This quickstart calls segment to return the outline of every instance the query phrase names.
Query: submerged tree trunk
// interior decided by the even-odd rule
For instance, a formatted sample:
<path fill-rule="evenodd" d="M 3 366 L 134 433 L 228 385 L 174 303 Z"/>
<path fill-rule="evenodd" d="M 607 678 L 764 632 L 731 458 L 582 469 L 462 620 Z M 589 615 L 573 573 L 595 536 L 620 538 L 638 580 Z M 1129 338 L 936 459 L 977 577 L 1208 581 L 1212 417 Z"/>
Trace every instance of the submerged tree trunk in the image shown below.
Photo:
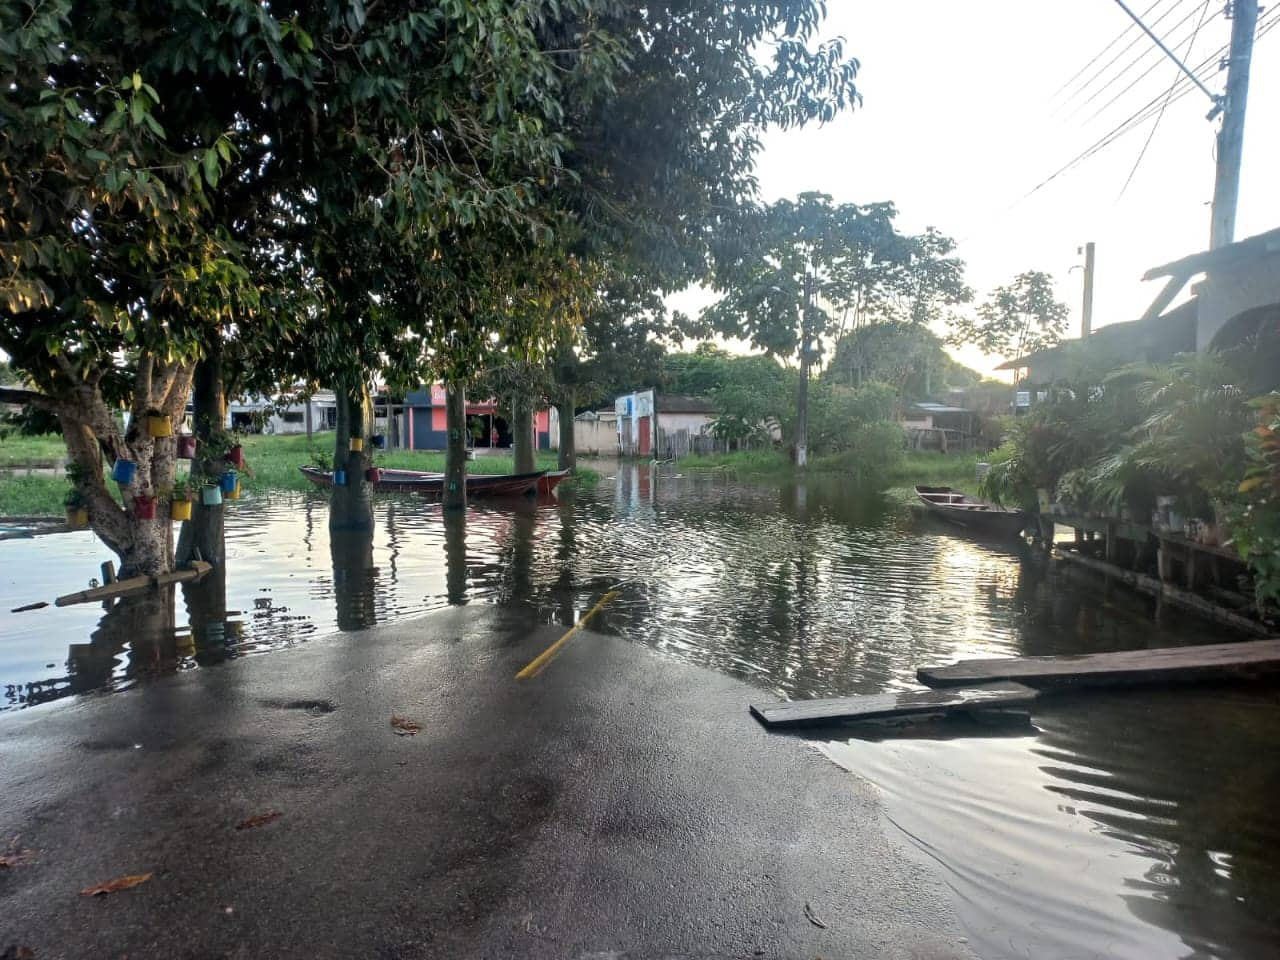
<path fill-rule="evenodd" d="M 807 350 L 802 349 L 800 361 L 795 452 L 795 462 L 797 466 L 803 468 L 807 466 L 807 429 L 809 364 Z"/>
<path fill-rule="evenodd" d="M 533 403 L 526 395 L 516 395 L 512 402 L 512 430 L 514 465 L 513 469 L 515 473 L 528 473 L 536 470 L 536 439 L 534 433 L 534 420 Z"/>
<path fill-rule="evenodd" d="M 465 389 L 461 383 L 447 383 L 446 388 L 446 419 L 447 437 L 444 487 L 442 501 L 444 509 L 461 509 L 467 506 L 466 487 L 466 467 L 467 433 Z"/>
<path fill-rule="evenodd" d="M 559 424 L 559 444 L 558 465 L 560 470 L 574 470 L 576 466 L 576 451 L 574 427 L 574 420 L 576 409 L 576 388 L 571 386 L 562 387 L 562 392 L 557 404 Z"/>
<path fill-rule="evenodd" d="M 447 602 L 452 605 L 465 604 L 467 597 L 466 514 L 465 510 L 443 510 L 442 521 L 444 528 L 444 546 L 446 565 L 446 594 Z"/>
<path fill-rule="evenodd" d="M 362 383 L 354 388 L 340 387 L 335 390 L 336 408 L 336 423 L 334 457 L 335 482 L 331 490 L 329 525 L 330 531 L 373 530 L 373 518 L 371 488 L 366 479 L 365 472 L 370 464 L 370 451 L 373 420 L 373 405 L 367 386 Z M 338 470 L 345 471 L 346 485 L 336 483 Z M 352 450 L 353 440 L 359 440 L 360 450 Z"/>
<path fill-rule="evenodd" d="M 191 476 L 197 483 L 200 476 L 214 476 L 223 464 L 220 460 L 210 460 L 206 453 L 214 448 L 211 440 L 226 428 L 226 404 L 222 345 L 219 341 L 211 346 L 205 358 L 197 364 L 193 377 L 193 399 L 194 433 L 196 440 L 196 458 L 191 465 Z M 179 565 L 184 565 L 196 558 L 214 565 L 214 575 L 225 579 L 224 509 L 222 505 L 205 506 L 197 496 L 190 521 L 184 521 L 180 531 L 176 560 Z"/>

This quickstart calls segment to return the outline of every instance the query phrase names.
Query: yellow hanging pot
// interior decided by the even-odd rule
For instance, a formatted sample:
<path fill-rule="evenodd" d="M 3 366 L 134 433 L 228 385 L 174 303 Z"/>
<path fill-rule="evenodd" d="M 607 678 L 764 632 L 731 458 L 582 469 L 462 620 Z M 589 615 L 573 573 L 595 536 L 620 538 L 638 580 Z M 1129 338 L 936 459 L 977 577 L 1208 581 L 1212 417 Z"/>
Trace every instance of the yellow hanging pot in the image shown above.
<path fill-rule="evenodd" d="M 156 414 L 149 414 L 147 417 L 147 427 L 149 436 L 153 438 L 166 438 L 173 435 L 172 421 L 168 416 Z"/>
<path fill-rule="evenodd" d="M 192 502 L 188 500 L 175 500 L 171 501 L 171 519 L 174 521 L 186 521 L 192 519 Z"/>
<path fill-rule="evenodd" d="M 362 437 L 351 437 L 349 443 L 349 451 L 357 453 L 362 452 L 364 448 L 364 441 Z"/>

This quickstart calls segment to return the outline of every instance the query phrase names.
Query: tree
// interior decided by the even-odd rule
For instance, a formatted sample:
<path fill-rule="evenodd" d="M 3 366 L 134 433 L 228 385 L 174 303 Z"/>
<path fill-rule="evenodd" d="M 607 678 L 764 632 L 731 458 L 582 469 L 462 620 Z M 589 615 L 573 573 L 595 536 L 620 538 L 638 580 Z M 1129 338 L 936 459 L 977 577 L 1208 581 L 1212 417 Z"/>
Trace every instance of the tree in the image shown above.
<path fill-rule="evenodd" d="M 1053 279 L 1049 274 L 1039 271 L 1029 271 L 1018 275 L 1010 285 L 996 288 L 977 310 L 977 317 L 959 316 L 952 320 L 950 342 L 957 344 L 974 344 L 986 353 L 1013 359 L 1029 355 L 1057 344 L 1065 331 L 1069 314 L 1068 307 L 1056 299 Z"/>
<path fill-rule="evenodd" d="M 823 377 L 853 388 L 868 382 L 881 382 L 892 386 L 900 399 L 926 399 L 936 391 L 954 386 L 971 386 L 979 381 L 979 375 L 953 360 L 944 350 L 942 340 L 924 325 L 902 321 L 890 321 L 863 326 L 843 335 L 837 340 L 831 362 L 824 372 Z"/>
<path fill-rule="evenodd" d="M 593 0 L 438 5 L 426 10 L 408 0 L 370 5 L 313 0 L 277 10 L 249 0 L 227 0 L 213 13 L 196 1 L 73 4 L 68 0 L 30 0 L 0 8 L 0 111 L 6 120 L 0 160 L 5 186 L 0 195 L 0 345 L 37 389 L 4 391 L 0 398 L 52 410 L 60 420 L 95 531 L 122 557 L 122 574 L 159 572 L 172 564 L 171 524 L 144 519 L 134 506 L 155 495 L 163 516 L 174 474 L 172 443 L 155 442 L 142 427 L 148 411 L 176 418 L 186 403 L 196 361 L 217 341 L 231 339 L 250 356 L 256 377 L 269 382 L 300 370 L 352 390 L 372 368 L 404 354 L 417 363 L 427 347 L 407 338 L 406 310 L 426 311 L 411 289 L 442 235 L 490 226 L 544 235 L 551 228 L 535 207 L 541 186 L 562 168 L 564 111 L 557 95 L 583 71 L 603 90 L 620 64 L 618 43 L 588 25 Z M 136 478 L 118 505 L 102 479 L 102 457 L 136 463 Z M 540 33 L 556 15 L 582 21 L 572 43 L 544 53 Z M 447 357 L 449 340 L 421 338 Z M 127 430 L 115 418 L 122 405 L 133 414 Z"/>
<path fill-rule="evenodd" d="M 807 397 L 810 366 L 821 358 L 824 341 L 836 331 L 838 314 L 847 309 L 861 309 L 874 285 L 869 286 L 868 275 L 874 264 L 901 256 L 903 245 L 892 224 L 892 205 L 833 204 L 829 195 L 807 192 L 794 201 L 782 200 L 755 214 L 749 233 L 738 236 L 738 253 L 717 265 L 716 286 L 723 297 L 703 314 L 710 326 L 722 334 L 748 338 L 755 346 L 780 359 L 796 358 L 800 370 L 796 425 L 794 439 L 797 465 L 804 466 L 807 458 Z"/>

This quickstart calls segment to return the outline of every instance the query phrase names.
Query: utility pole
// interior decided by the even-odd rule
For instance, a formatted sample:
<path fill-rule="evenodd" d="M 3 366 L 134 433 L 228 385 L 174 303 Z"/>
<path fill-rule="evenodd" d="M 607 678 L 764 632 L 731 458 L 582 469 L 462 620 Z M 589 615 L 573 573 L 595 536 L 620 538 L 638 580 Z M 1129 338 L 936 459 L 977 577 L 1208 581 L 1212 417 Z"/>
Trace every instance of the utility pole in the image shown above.
<path fill-rule="evenodd" d="M 804 278 L 800 344 L 799 385 L 797 413 L 796 467 L 803 468 L 807 467 L 807 412 L 809 365 L 809 330 L 813 285 L 812 278 L 806 265 Z"/>
<path fill-rule="evenodd" d="M 1084 246 L 1085 259 L 1083 289 L 1081 340 L 1087 340 L 1091 333 L 1092 327 L 1095 260 L 1095 243 L 1091 241 Z"/>
<path fill-rule="evenodd" d="M 1225 95 L 1222 100 L 1223 115 L 1222 124 L 1217 140 L 1217 163 L 1212 211 L 1210 248 L 1215 249 L 1233 242 L 1234 238 L 1245 120 L 1252 54 L 1259 8 L 1258 0 L 1229 0 L 1227 14 L 1233 18 L 1229 58 L 1227 62 L 1228 75 Z"/>

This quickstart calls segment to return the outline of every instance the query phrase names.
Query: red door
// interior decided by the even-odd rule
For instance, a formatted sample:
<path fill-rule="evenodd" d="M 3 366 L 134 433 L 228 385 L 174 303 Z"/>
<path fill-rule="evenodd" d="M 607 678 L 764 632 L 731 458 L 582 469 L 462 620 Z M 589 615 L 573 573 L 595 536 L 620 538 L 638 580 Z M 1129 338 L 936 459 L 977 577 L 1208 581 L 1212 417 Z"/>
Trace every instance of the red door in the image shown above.
<path fill-rule="evenodd" d="M 642 415 L 639 419 L 639 436 L 638 440 L 639 448 L 639 454 L 642 456 L 648 456 L 651 452 L 651 440 L 650 417 Z"/>

